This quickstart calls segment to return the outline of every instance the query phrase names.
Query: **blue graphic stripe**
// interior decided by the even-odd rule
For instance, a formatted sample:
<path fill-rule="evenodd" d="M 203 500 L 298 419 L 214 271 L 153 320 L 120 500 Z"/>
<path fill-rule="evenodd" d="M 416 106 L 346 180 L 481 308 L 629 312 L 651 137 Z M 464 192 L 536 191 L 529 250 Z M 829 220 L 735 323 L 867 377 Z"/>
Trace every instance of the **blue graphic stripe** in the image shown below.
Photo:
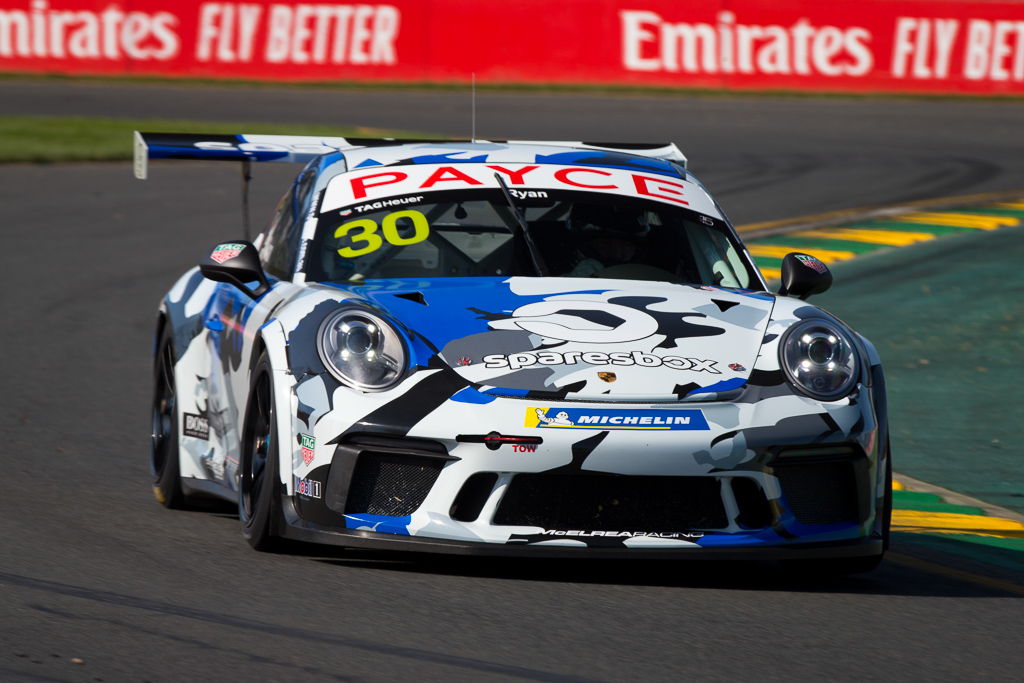
<path fill-rule="evenodd" d="M 603 152 L 598 150 L 584 151 L 578 151 L 562 152 L 544 155 L 536 155 L 535 159 L 536 163 L 610 168 L 646 172 L 681 179 L 681 175 L 679 169 L 669 162 L 661 159 L 645 157 L 639 157 L 612 152 Z"/>
<path fill-rule="evenodd" d="M 408 527 L 411 521 L 411 515 L 401 516 L 392 516 L 376 515 L 367 513 L 344 514 L 346 529 L 363 529 L 383 533 L 389 533 L 399 535 L 410 535 Z"/>
<path fill-rule="evenodd" d="M 738 389 L 744 386 L 747 380 L 742 378 L 731 378 L 733 379 L 724 380 L 711 385 L 695 389 L 686 395 L 710 393 L 718 393 Z"/>
<path fill-rule="evenodd" d="M 473 404 L 486 404 L 496 400 L 495 396 L 483 393 L 472 387 L 467 387 L 452 396 L 450 400 L 462 403 Z"/>

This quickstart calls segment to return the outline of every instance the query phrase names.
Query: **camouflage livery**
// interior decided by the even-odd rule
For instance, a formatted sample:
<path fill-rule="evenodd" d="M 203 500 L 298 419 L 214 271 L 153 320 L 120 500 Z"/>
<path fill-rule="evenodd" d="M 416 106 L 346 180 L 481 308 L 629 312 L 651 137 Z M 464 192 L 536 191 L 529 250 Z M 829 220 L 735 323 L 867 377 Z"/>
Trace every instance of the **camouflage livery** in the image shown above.
<path fill-rule="evenodd" d="M 241 426 L 250 399 L 250 369 L 264 352 L 272 370 L 278 451 L 274 484 L 284 524 L 280 535 L 346 545 L 371 545 L 384 539 L 409 541 L 406 547 L 446 551 L 529 551 L 576 552 L 683 551 L 687 554 L 805 550 L 804 557 L 879 555 L 886 532 L 887 432 L 881 365 L 873 346 L 828 313 L 798 299 L 771 294 L 759 279 L 746 288 L 610 278 L 544 277 L 390 278 L 352 284 L 305 281 L 300 257 L 293 278 L 273 279 L 271 291 L 254 300 L 229 284 L 211 282 L 194 269 L 182 277 L 161 303 L 160 321 L 173 339 L 178 421 L 192 420 L 178 435 L 180 475 L 184 491 L 238 498 Z M 408 354 L 402 380 L 375 392 L 352 388 L 330 371 L 317 347 L 324 320 L 345 306 L 368 310 L 393 324 Z M 834 401 L 814 398 L 794 384 L 782 366 L 779 345 L 793 324 L 809 319 L 825 321 L 852 342 L 857 375 L 853 389 Z M 543 149 L 490 143 L 370 148 L 335 154 L 333 163 L 317 162 L 313 194 L 340 198 L 330 180 L 361 164 L 379 173 L 412 165 L 426 152 L 462 167 L 498 161 L 537 164 L 538 154 L 579 154 L 573 148 Z M 724 221 L 719 209 L 696 180 L 677 163 L 675 180 L 704 216 Z M 626 152 L 580 167 L 621 170 Z M 313 200 L 298 240 L 310 240 L 317 208 Z M 646 168 L 660 160 L 635 154 L 625 165 Z M 341 202 L 331 207 L 347 212 L 353 204 Z M 266 235 L 255 244 L 265 254 Z"/>

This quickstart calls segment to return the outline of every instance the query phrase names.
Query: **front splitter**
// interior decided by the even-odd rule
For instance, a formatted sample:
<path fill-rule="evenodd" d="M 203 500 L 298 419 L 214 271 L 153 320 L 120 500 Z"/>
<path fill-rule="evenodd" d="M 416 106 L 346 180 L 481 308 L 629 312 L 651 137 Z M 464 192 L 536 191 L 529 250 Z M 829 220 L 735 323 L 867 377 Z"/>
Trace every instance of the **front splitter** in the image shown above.
<path fill-rule="evenodd" d="M 881 555 L 884 551 L 883 542 L 880 538 L 864 538 L 838 542 L 798 543 L 783 546 L 705 547 L 586 547 L 532 544 L 504 544 L 400 535 L 353 529 L 340 530 L 324 528 L 299 518 L 288 498 L 283 501 L 286 522 L 279 532 L 283 537 L 298 541 L 346 547 L 405 552 L 477 556 L 570 558 L 608 558 L 710 560 L 774 560 L 842 558 Z"/>

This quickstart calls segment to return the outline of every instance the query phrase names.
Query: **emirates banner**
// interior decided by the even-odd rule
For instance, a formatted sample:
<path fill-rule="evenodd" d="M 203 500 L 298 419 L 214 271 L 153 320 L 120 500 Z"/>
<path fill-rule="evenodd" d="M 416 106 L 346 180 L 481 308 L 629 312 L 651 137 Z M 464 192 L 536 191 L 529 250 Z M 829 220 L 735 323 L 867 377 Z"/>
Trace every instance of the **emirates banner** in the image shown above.
<path fill-rule="evenodd" d="M 1024 94 L 1024 0 L 893 0 L 750 0 L 689 2 L 684 0 L 393 0 L 383 3 L 338 4 L 323 2 L 220 2 L 137 0 L 0 0 L 0 71 L 75 74 L 155 75 L 233 79 L 411 82 L 468 82 L 474 73 L 479 83 L 602 84 L 664 87 L 991 94 Z"/>

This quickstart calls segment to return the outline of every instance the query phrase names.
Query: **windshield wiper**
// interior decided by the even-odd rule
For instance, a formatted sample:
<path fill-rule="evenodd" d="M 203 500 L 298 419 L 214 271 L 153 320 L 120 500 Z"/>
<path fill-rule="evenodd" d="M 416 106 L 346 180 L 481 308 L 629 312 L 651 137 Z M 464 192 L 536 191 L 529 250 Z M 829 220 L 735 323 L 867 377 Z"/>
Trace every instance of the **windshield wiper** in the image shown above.
<path fill-rule="evenodd" d="M 497 171 L 494 175 L 515 218 L 522 235 L 528 248 L 532 262 L 538 275 L 543 276 L 547 275 L 546 269 L 543 265 L 543 261 L 533 240 L 528 228 L 527 222 L 524 215 L 516 204 L 506 183 Z"/>

